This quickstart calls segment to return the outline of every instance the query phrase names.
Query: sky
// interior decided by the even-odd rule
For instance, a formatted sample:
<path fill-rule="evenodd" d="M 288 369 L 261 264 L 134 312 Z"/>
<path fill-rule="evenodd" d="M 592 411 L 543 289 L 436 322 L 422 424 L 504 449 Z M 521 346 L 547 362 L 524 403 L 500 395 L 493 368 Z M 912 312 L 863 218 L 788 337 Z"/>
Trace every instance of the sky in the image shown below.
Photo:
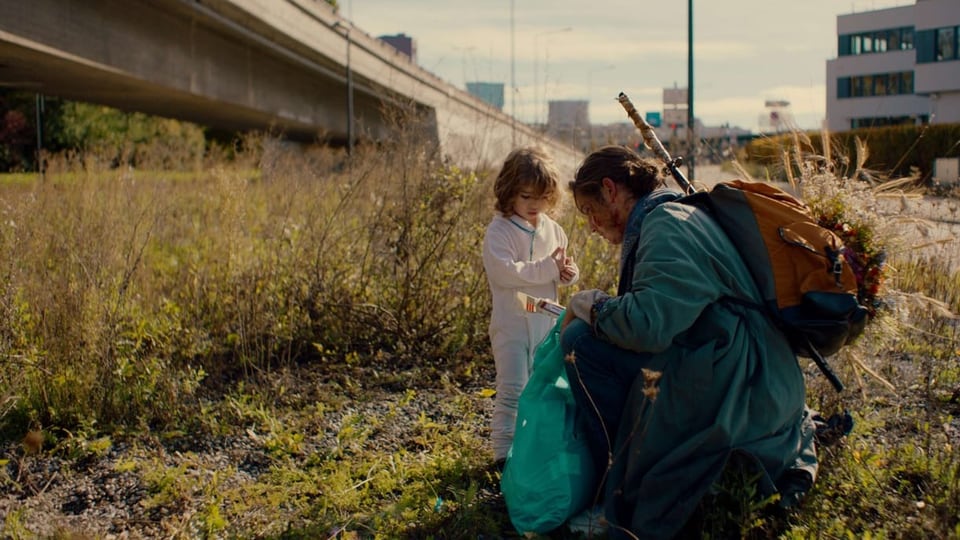
<path fill-rule="evenodd" d="M 622 91 L 628 95 L 640 113 L 662 110 L 663 88 L 687 87 L 688 59 L 688 2 L 677 0 L 468 0 L 340 0 L 340 14 L 372 36 L 404 33 L 416 41 L 418 65 L 462 89 L 467 81 L 500 82 L 505 83 L 505 111 L 527 122 L 545 122 L 549 100 L 588 100 L 591 123 L 600 124 L 629 121 L 615 97 Z M 762 118 L 768 117 L 767 100 L 786 100 L 797 128 L 820 129 L 826 110 L 826 61 L 837 56 L 836 20 L 839 15 L 914 4 L 914 0 L 693 0 L 694 115 L 706 126 L 726 125 L 762 132 Z"/>

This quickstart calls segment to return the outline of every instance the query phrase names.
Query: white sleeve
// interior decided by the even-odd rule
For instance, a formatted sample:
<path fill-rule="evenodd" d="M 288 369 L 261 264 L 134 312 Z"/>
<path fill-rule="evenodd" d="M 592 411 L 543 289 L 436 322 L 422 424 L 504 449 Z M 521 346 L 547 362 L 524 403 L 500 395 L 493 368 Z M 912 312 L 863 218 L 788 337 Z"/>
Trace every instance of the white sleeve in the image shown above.
<path fill-rule="evenodd" d="M 483 262 L 485 270 L 491 282 L 499 286 L 509 288 L 548 283 L 559 280 L 559 271 L 556 264 L 549 256 L 536 261 L 521 261 L 519 256 L 512 251 L 509 236 L 501 229 L 490 227 L 485 234 L 483 246 Z"/>

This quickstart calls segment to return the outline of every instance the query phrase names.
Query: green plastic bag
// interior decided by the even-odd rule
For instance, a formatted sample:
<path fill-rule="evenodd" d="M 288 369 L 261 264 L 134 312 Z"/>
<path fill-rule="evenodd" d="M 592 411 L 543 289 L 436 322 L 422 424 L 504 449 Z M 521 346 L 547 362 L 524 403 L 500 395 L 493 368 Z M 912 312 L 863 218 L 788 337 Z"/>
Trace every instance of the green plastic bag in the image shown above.
<path fill-rule="evenodd" d="M 565 372 L 564 357 L 559 338 L 562 315 L 555 326 L 537 348 L 534 359 L 533 372 L 519 399 L 517 420 L 513 442 L 507 458 L 501 480 L 501 488 L 512 524 L 521 534 L 530 532 L 544 533 L 557 528 L 592 502 L 596 480 L 592 458 L 585 439 L 577 428 L 575 403 Z"/>

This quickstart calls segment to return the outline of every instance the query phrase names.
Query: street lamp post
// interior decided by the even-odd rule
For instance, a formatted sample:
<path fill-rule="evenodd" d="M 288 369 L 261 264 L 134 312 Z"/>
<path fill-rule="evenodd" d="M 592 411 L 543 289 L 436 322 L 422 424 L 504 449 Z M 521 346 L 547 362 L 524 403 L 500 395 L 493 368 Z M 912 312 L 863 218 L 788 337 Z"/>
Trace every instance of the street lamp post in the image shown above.
<path fill-rule="evenodd" d="M 515 19 L 514 14 L 515 0 L 511 0 L 510 5 L 510 39 L 511 71 L 510 75 L 511 81 L 511 122 L 512 146 L 516 148 L 516 93 L 517 91 L 515 79 Z"/>
<path fill-rule="evenodd" d="M 43 142 L 42 129 L 45 104 L 44 94 L 40 93 L 36 93 L 36 126 L 37 148 L 36 155 L 38 172 L 41 180 L 44 178 L 43 148 L 42 143 Z"/>
<path fill-rule="evenodd" d="M 573 27 L 566 27 L 558 29 L 545 31 L 534 34 L 534 67 L 533 69 L 535 80 L 534 79 L 533 98 L 535 113 L 534 119 L 536 123 L 540 124 L 540 112 L 541 114 L 539 87 L 539 49 L 538 44 L 540 36 L 547 36 L 547 35 L 572 31 Z M 546 79 L 543 84 L 546 86 Z M 545 91 L 544 98 L 545 100 Z"/>
<path fill-rule="evenodd" d="M 453 49 L 461 51 L 464 88 L 465 90 L 468 81 L 467 72 L 467 54 L 475 50 L 477 48 L 474 46 L 461 47 L 459 46 L 453 46 Z"/>
<path fill-rule="evenodd" d="M 339 21 L 334 24 L 334 29 L 342 29 L 346 42 L 346 66 L 347 106 L 347 149 L 348 155 L 353 156 L 354 138 L 354 102 L 353 81 L 351 63 L 351 41 L 350 32 L 351 28 Z"/>
<path fill-rule="evenodd" d="M 609 64 L 604 66 L 588 71 L 587 80 L 587 92 L 588 114 L 589 116 L 589 105 L 592 99 L 592 77 L 593 73 L 613 69 L 617 66 L 613 64 Z M 594 143 L 593 138 L 593 132 L 592 128 L 594 122 L 590 119 L 588 128 L 589 138 L 588 145 L 591 149 Z"/>

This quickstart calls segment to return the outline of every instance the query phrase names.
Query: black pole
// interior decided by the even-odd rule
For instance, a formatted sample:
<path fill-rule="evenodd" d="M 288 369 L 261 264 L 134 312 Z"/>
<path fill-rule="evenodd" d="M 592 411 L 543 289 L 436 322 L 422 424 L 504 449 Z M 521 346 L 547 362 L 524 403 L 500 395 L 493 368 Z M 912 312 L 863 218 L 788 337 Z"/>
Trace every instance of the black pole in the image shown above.
<path fill-rule="evenodd" d="M 512 146 L 516 148 L 516 95 L 517 91 L 515 77 L 515 1 L 511 0 L 510 5 L 510 54 L 511 56 L 510 69 L 511 121 Z"/>
<path fill-rule="evenodd" d="M 688 0 L 688 110 L 688 134 L 687 132 L 689 153 L 687 162 L 689 181 L 695 180 L 695 153 L 697 141 L 695 130 L 694 98 L 693 45 L 693 0 Z"/>
<path fill-rule="evenodd" d="M 344 37 L 346 41 L 346 58 L 345 67 L 347 99 L 347 122 L 346 131 L 348 156 L 353 155 L 354 143 L 354 101 L 353 82 L 351 60 L 351 38 L 350 34 L 352 27 L 352 22 L 350 27 L 340 21 L 336 21 L 332 27 L 336 31 L 342 28 Z"/>
<path fill-rule="evenodd" d="M 39 93 L 36 96 L 36 126 L 37 148 L 36 152 L 37 168 L 39 174 L 42 180 L 44 173 L 43 157 L 42 136 L 42 124 L 44 104 L 44 99 L 43 94 Z"/>
<path fill-rule="evenodd" d="M 350 61 L 351 55 L 351 40 L 350 29 L 347 29 L 346 35 L 347 43 L 346 61 L 347 87 L 347 100 L 348 104 L 347 111 L 348 117 L 347 121 L 348 155 L 352 156 L 354 148 L 354 99 L 353 84 L 352 69 Z"/>

